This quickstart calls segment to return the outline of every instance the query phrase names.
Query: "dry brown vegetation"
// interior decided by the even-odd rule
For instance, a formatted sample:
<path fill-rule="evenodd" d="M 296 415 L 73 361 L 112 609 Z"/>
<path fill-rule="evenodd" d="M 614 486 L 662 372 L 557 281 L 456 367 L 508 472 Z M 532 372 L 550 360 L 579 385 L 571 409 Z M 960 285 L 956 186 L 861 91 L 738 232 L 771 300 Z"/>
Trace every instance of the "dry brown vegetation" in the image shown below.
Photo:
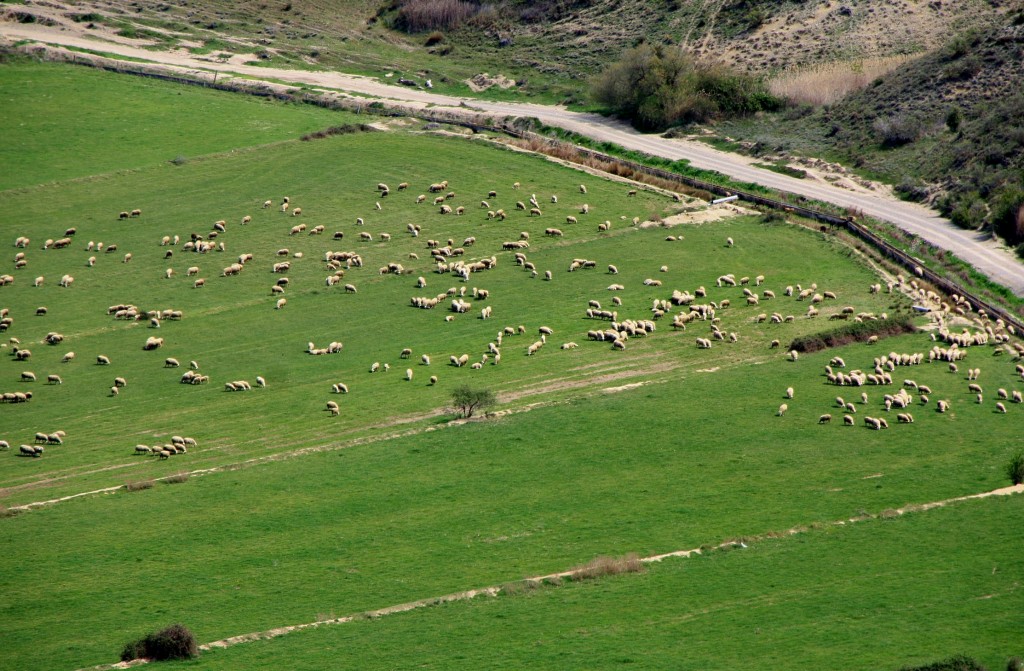
<path fill-rule="evenodd" d="M 818 106 L 830 104 L 844 97 L 851 92 L 864 88 L 874 81 L 907 61 L 911 57 L 904 55 L 899 55 L 853 61 L 836 61 L 815 65 L 808 68 L 795 69 L 784 72 L 769 80 L 769 88 L 772 94 L 786 99 L 792 103 Z"/>
<path fill-rule="evenodd" d="M 612 575 L 641 572 L 645 570 L 644 564 L 636 553 L 631 553 L 625 556 L 616 558 L 603 556 L 597 557 L 586 564 L 573 569 L 569 576 L 570 580 L 587 580 Z"/>

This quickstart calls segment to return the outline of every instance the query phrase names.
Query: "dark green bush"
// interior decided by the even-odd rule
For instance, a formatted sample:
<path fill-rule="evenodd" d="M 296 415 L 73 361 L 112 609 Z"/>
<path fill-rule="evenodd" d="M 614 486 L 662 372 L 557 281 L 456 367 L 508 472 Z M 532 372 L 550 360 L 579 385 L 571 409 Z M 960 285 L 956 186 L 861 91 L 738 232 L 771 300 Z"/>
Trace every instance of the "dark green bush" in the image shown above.
<path fill-rule="evenodd" d="M 799 337 L 793 340 L 788 349 L 800 352 L 813 352 L 832 347 L 836 347 L 859 341 L 865 341 L 871 336 L 875 335 L 883 337 L 915 332 L 916 328 L 908 317 L 891 317 L 887 319 L 869 320 L 850 323 L 831 330 Z"/>
<path fill-rule="evenodd" d="M 134 659 L 145 658 L 155 660 L 190 659 L 199 655 L 198 646 L 194 636 L 188 628 L 180 624 L 173 624 L 159 631 L 149 634 L 143 638 L 127 643 L 123 649 L 121 655 L 121 661 L 130 661 Z"/>
<path fill-rule="evenodd" d="M 630 119 L 636 127 L 648 130 L 663 130 L 671 126 L 745 115 L 760 111 L 781 109 L 782 101 L 769 93 L 762 80 L 730 70 L 724 66 L 697 62 L 679 48 L 643 44 L 626 52 L 619 61 L 611 65 L 593 82 L 591 94 L 595 100 L 621 116 Z"/>
<path fill-rule="evenodd" d="M 1024 452 L 1018 452 L 1012 456 L 1006 467 L 1006 475 L 1010 478 L 1013 485 L 1018 485 L 1024 483 Z"/>
<path fill-rule="evenodd" d="M 957 655 L 948 659 L 921 666 L 913 667 L 902 667 L 899 671 L 986 671 L 985 667 L 975 660 L 964 655 Z"/>

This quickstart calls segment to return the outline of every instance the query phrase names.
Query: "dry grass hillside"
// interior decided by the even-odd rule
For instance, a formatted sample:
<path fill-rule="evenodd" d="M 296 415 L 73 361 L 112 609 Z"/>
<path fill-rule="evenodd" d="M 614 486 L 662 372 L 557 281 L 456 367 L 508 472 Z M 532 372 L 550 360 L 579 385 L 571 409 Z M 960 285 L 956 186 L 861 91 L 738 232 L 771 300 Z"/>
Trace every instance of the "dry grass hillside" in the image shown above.
<path fill-rule="evenodd" d="M 381 74 L 382 70 L 422 71 L 457 82 L 488 69 L 536 87 L 559 82 L 561 88 L 584 88 L 585 80 L 638 42 L 679 45 L 702 57 L 725 62 L 754 73 L 773 73 L 834 62 L 922 52 L 945 43 L 952 35 L 983 23 L 1006 10 L 1004 0 L 848 0 L 842 3 L 831 0 L 635 0 L 500 0 L 490 3 L 454 0 L 240 0 L 171 0 L 56 0 L 52 2 L 8 5 L 9 18 L 51 22 L 116 40 L 138 39 L 156 48 L 180 48 L 216 56 L 244 53 L 255 60 L 306 67 L 329 67 Z"/>

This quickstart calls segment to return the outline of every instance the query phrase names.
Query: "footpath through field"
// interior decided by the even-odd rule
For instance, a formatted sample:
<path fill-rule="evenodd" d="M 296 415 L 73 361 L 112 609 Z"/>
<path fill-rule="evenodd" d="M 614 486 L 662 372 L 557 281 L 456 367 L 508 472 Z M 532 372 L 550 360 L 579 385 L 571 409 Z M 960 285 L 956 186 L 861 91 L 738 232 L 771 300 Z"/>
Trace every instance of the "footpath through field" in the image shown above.
<path fill-rule="evenodd" d="M 0 22 L 0 41 L 19 42 L 24 41 L 94 50 L 111 56 L 134 58 L 164 65 L 186 75 L 197 76 L 196 70 L 241 75 L 276 87 L 279 81 L 309 85 L 397 102 L 413 107 L 439 106 L 516 117 L 535 117 L 545 124 L 559 127 L 602 142 L 608 142 L 663 158 L 689 161 L 694 167 L 716 171 L 742 182 L 748 182 L 861 211 L 870 216 L 887 221 L 959 256 L 996 282 L 1009 288 L 1019 296 L 1024 296 L 1024 263 L 985 233 L 960 229 L 928 208 L 875 193 L 863 193 L 846 190 L 827 182 L 803 180 L 755 167 L 751 159 L 715 149 L 699 142 L 642 134 L 623 123 L 594 114 L 573 112 L 559 106 L 489 101 L 448 96 L 412 88 L 388 85 L 371 78 L 328 71 L 306 71 L 247 65 L 255 56 L 236 55 L 228 62 L 219 62 L 191 54 L 185 50 L 161 51 L 140 48 L 146 42 L 123 39 L 112 41 L 94 39 L 82 26 L 53 26 Z"/>
<path fill-rule="evenodd" d="M 497 597 L 502 591 L 502 586 L 487 586 L 414 601 L 341 617 L 279 627 L 265 631 L 248 633 L 210 642 L 199 646 L 200 651 L 226 648 L 245 643 L 276 638 L 287 634 L 328 625 L 335 625 L 382 617 L 448 603 L 471 600 L 481 596 Z M 867 515 L 831 522 L 837 527 L 864 521 L 917 512 L 921 512 L 959 502 L 995 496 L 1005 496 L 1024 493 L 1024 483 L 981 493 L 921 504 L 908 505 L 902 508 L 873 515 Z M 560 581 L 580 579 L 594 574 L 595 569 L 591 564 L 560 572 L 526 578 L 515 582 L 526 586 L 548 584 Z M 668 552 L 632 560 L 620 560 L 624 562 L 632 561 L 644 564 L 660 562 L 669 558 L 686 558 L 703 553 L 701 548 Z M 779 536 L 776 532 L 754 537 L 749 537 L 742 540 L 727 540 L 711 548 L 713 550 L 738 547 L 747 548 L 748 544 Z M 132 660 L 134 661 L 100 665 L 77 671 L 102 671 L 129 668 L 145 664 L 150 660 Z M 782 535 L 792 536 L 808 531 L 807 527 L 797 527 L 786 530 Z"/>

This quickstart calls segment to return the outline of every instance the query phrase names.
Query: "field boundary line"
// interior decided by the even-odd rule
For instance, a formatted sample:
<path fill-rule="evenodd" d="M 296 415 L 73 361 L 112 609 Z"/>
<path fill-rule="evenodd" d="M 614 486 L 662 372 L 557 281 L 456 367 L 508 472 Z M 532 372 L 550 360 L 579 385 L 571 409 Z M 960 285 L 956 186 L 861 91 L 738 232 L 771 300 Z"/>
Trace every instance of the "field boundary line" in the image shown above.
<path fill-rule="evenodd" d="M 286 626 L 224 638 L 200 645 L 199 651 L 222 649 L 245 643 L 276 638 L 297 631 L 378 618 L 444 604 L 475 599 L 482 596 L 497 597 L 506 588 L 500 584 L 421 599 L 345 616 Z M 888 509 L 877 514 L 868 514 L 831 522 L 832 526 L 846 526 L 859 522 L 884 519 L 922 512 L 965 501 L 1024 493 L 1024 483 L 974 494 L 966 495 L 920 504 L 908 504 L 898 509 Z M 773 532 L 722 541 L 716 545 L 668 552 L 635 559 L 642 564 L 659 563 L 665 559 L 680 558 L 685 559 L 717 550 L 750 547 L 746 544 L 805 533 L 816 527 L 798 526 L 782 532 Z M 537 587 L 555 581 L 582 580 L 592 576 L 590 566 L 584 565 L 569 570 L 515 580 L 504 585 L 521 585 L 525 587 Z M 150 663 L 149 659 L 138 659 L 133 661 L 87 667 L 77 671 L 104 671 L 129 668 Z"/>
<path fill-rule="evenodd" d="M 540 401 L 493 412 L 483 416 L 468 419 L 457 418 L 440 425 L 430 425 L 376 435 L 354 438 L 338 443 L 313 445 L 296 449 L 253 457 L 237 462 L 176 473 L 152 479 L 155 483 L 185 475 L 195 477 L 239 470 L 253 466 L 272 463 L 316 453 L 336 451 L 413 436 L 428 432 L 461 426 L 482 421 L 491 421 L 531 411 L 539 408 L 564 404 L 569 399 L 560 398 L 547 401 Z M 7 507 L 7 512 L 20 513 L 62 503 L 85 496 L 109 494 L 126 489 L 126 485 L 118 485 Z M 668 382 L 668 379 L 648 379 L 641 382 L 614 387 L 599 386 L 583 396 L 597 396 L 627 391 L 651 384 Z M 443 415 L 443 409 L 407 416 L 408 422 L 421 421 Z M 624 378 L 634 377 L 628 369 L 614 374 L 603 376 L 604 382 L 609 383 Z M 570 385 L 552 391 L 578 391 L 578 386 Z M 521 394 L 513 399 L 518 400 L 531 394 Z M 367 430 L 364 426 L 356 431 Z M 545 393 L 542 388 L 537 394 Z"/>

